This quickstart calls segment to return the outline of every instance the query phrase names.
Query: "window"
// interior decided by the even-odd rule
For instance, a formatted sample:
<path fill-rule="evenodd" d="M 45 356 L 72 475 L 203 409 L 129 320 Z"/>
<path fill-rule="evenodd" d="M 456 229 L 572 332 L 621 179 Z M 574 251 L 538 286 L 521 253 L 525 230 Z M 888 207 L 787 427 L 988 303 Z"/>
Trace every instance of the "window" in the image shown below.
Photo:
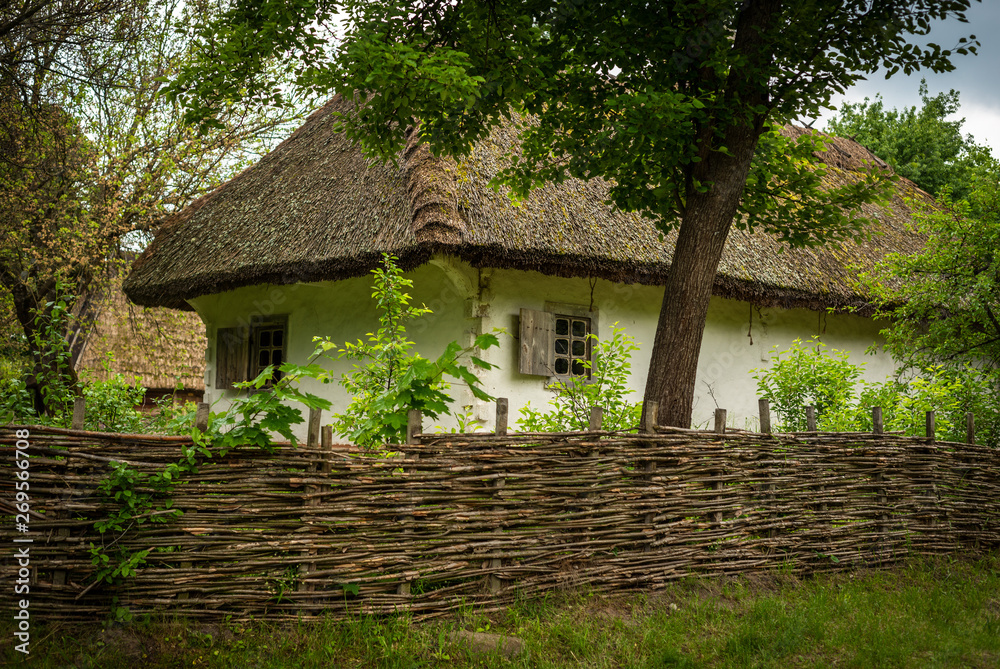
<path fill-rule="evenodd" d="M 555 376 L 589 376 L 589 370 L 583 365 L 584 361 L 590 360 L 591 343 L 589 336 L 591 329 L 590 318 L 576 317 L 568 315 L 555 314 L 554 365 Z"/>
<path fill-rule="evenodd" d="M 226 390 L 233 389 L 235 383 L 254 379 L 269 365 L 277 366 L 286 360 L 287 316 L 273 316 L 253 320 L 251 324 L 232 328 L 219 328 L 217 332 L 216 354 L 216 388 Z M 280 373 L 275 372 L 274 380 L 280 379 Z"/>
<path fill-rule="evenodd" d="M 519 369 L 520 373 L 563 378 L 590 378 L 590 370 L 582 363 L 592 360 L 593 348 L 590 334 L 596 330 L 597 313 L 581 307 L 561 304 L 547 304 L 547 311 L 520 309 L 520 346 Z"/>

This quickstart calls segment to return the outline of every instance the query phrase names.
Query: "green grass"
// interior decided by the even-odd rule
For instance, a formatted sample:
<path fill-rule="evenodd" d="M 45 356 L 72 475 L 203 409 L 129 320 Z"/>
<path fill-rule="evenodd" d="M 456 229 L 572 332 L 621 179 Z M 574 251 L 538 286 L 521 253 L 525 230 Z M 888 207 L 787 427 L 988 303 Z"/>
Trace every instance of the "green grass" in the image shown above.
<path fill-rule="evenodd" d="M 862 571 L 804 579 L 772 571 L 748 577 L 683 581 L 654 593 L 607 596 L 591 592 L 574 592 L 516 604 L 502 613 L 485 615 L 469 611 L 442 621 L 413 623 L 402 617 L 369 617 L 343 622 L 285 624 L 148 621 L 131 625 L 57 626 L 34 628 L 29 666 L 125 668 L 194 667 L 244 668 L 299 667 L 632 667 L 643 668 L 986 667 L 1000 667 L 1000 554 L 995 552 L 974 561 L 936 560 L 913 561 L 891 570 Z M 447 641 L 448 634 L 458 629 L 479 630 L 522 638 L 528 653 L 511 661 L 497 655 L 475 656 Z M 8 625 L 0 665 L 12 666 L 17 659 Z M 44 619 L 44 611 L 31 610 L 33 623 Z"/>

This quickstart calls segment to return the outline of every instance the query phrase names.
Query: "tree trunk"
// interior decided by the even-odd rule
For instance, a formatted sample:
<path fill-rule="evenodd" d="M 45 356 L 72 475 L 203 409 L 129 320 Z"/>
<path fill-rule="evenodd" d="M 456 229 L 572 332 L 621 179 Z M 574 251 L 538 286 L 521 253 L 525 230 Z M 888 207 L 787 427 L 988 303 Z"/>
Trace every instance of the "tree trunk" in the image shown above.
<path fill-rule="evenodd" d="M 726 85 L 727 97 L 738 101 L 723 117 L 724 139 L 717 143 L 712 125 L 701 128 L 698 139 L 700 159 L 692 168 L 684 213 L 675 250 L 668 274 L 652 352 L 644 399 L 658 402 L 657 425 L 690 427 L 700 351 L 716 271 L 743 192 L 755 150 L 767 115 L 749 112 L 756 106 L 767 107 L 767 77 L 761 75 L 771 57 L 764 45 L 767 29 L 781 10 L 781 0 L 753 0 L 744 4 L 739 17 L 733 48 L 747 56 L 745 63 L 730 70 Z M 701 193 L 692 185 L 697 182 L 712 185 L 707 192 Z M 739 111 L 741 103 L 745 112 L 741 121 Z M 724 153 L 716 150 L 721 145 L 729 150 Z"/>

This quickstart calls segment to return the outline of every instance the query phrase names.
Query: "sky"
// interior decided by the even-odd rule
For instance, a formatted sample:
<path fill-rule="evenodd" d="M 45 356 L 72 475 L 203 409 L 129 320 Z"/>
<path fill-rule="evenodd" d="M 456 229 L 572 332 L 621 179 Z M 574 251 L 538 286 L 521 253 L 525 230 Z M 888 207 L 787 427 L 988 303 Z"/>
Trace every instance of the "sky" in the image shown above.
<path fill-rule="evenodd" d="M 965 118 L 962 134 L 971 134 L 978 143 L 990 146 L 995 157 L 1000 157 L 1000 36 L 1000 0 L 984 0 L 973 4 L 968 13 L 969 23 L 965 24 L 955 20 L 936 23 L 924 41 L 937 43 L 944 48 L 954 47 L 962 36 L 976 35 L 980 43 L 978 55 L 953 56 L 954 72 L 939 74 L 929 71 L 921 71 L 909 76 L 898 73 L 886 81 L 883 73 L 877 73 L 847 91 L 845 95 L 835 97 L 833 103 L 838 106 L 844 102 L 861 102 L 867 97 L 873 99 L 880 92 L 886 108 L 921 107 L 918 90 L 921 78 L 926 78 L 930 96 L 953 89 L 960 92 L 961 111 L 954 118 Z M 821 129 L 834 112 L 828 111 L 812 126 Z"/>

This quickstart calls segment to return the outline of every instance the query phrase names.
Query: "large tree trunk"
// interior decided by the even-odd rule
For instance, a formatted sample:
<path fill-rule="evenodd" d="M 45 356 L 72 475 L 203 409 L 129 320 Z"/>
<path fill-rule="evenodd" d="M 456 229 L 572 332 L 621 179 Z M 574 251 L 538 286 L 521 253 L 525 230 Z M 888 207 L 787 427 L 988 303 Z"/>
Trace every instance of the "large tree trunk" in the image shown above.
<path fill-rule="evenodd" d="M 701 160 L 693 166 L 677 243 L 667 278 L 646 384 L 645 400 L 658 402 L 657 424 L 690 428 L 700 351 L 715 276 L 745 185 L 754 153 L 767 115 L 749 112 L 739 121 L 738 102 L 721 122 L 726 125 L 722 144 L 729 151 L 719 152 L 714 127 L 701 127 L 698 139 Z M 743 67 L 733 67 L 727 78 L 726 97 L 741 100 L 746 110 L 767 103 L 767 78 L 760 73 L 770 59 L 764 36 L 780 11 L 781 0 L 751 0 L 745 4 L 739 17 L 733 47 L 748 57 Z M 707 192 L 702 193 L 692 186 L 697 182 L 712 185 Z"/>

